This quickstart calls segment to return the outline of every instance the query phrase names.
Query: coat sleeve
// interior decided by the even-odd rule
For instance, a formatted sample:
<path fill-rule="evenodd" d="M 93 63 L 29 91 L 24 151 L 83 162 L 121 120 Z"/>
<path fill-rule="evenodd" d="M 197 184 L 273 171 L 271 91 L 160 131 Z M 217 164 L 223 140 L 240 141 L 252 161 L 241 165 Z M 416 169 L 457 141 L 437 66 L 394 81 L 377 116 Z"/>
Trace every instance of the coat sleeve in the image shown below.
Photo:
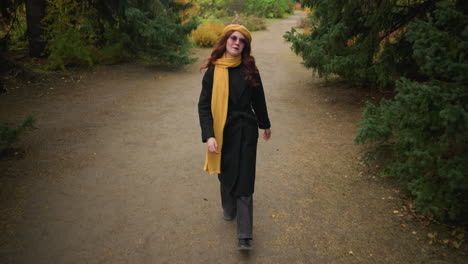
<path fill-rule="evenodd" d="M 198 104 L 198 109 L 201 132 L 202 142 L 206 142 L 209 137 L 214 137 L 213 123 L 213 119 L 211 109 L 212 86 L 213 82 L 214 67 L 209 67 L 205 73 L 202 82 L 202 88 Z"/>
<path fill-rule="evenodd" d="M 257 80 L 258 84 L 255 88 L 254 86 L 254 91 L 252 103 L 252 107 L 254 111 L 257 118 L 258 125 L 260 129 L 267 129 L 271 127 L 267 109 L 265 95 L 264 96 L 264 91 L 260 75 L 258 75 Z"/>

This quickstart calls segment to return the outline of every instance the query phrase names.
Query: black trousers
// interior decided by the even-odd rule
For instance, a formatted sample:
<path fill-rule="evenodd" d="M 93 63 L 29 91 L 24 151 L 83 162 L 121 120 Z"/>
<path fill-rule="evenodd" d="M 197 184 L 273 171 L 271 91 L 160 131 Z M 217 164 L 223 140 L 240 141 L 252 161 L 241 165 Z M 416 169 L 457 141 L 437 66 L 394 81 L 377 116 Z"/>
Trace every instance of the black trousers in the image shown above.
<path fill-rule="evenodd" d="M 222 207 L 225 213 L 230 216 L 237 216 L 237 235 L 238 239 L 252 239 L 253 219 L 253 200 L 252 195 L 246 196 L 235 197 L 221 185 L 221 195 Z"/>

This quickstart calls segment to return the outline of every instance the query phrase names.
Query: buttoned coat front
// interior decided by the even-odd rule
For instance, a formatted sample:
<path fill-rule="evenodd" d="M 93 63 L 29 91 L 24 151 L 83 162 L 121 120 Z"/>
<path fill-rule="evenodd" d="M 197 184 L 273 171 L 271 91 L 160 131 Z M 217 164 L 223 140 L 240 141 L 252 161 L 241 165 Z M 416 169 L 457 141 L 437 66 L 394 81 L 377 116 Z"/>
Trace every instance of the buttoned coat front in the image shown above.
<path fill-rule="evenodd" d="M 220 182 L 235 196 L 250 196 L 254 191 L 256 167 L 256 158 L 257 144 L 259 135 L 258 128 L 265 129 L 270 128 L 270 123 L 264 93 L 263 86 L 259 74 L 256 79 L 258 85 L 252 86 L 248 84 L 244 77 L 242 65 L 229 69 L 229 94 L 227 120 L 224 127 L 223 140 L 223 144 L 221 156 L 221 174 L 218 175 Z M 210 66 L 205 73 L 202 82 L 202 89 L 199 100 L 198 107 L 200 123 L 202 135 L 202 141 L 206 142 L 208 138 L 214 137 L 213 126 L 213 119 L 211 109 L 211 99 L 213 83 L 214 66 Z"/>

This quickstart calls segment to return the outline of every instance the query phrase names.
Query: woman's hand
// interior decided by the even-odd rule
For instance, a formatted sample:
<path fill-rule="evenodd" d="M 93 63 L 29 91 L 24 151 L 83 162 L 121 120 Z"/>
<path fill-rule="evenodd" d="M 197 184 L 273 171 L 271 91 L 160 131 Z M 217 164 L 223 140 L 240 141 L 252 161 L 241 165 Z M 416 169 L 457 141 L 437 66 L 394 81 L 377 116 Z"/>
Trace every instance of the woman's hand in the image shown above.
<path fill-rule="evenodd" d="M 271 129 L 265 129 L 263 134 L 263 138 L 266 142 L 267 141 L 270 139 L 271 135 Z"/>
<path fill-rule="evenodd" d="M 215 154 L 219 154 L 218 149 L 218 145 L 216 139 L 214 137 L 210 137 L 207 141 L 208 151 Z"/>

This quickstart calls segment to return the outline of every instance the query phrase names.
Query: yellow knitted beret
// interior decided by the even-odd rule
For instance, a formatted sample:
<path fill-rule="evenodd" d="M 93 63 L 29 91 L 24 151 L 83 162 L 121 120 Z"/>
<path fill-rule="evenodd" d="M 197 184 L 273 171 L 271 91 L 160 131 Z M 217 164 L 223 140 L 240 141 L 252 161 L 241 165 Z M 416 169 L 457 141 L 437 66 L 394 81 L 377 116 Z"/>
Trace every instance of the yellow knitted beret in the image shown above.
<path fill-rule="evenodd" d="M 248 29 L 245 27 L 241 25 L 236 24 L 233 24 L 226 26 L 223 31 L 223 35 L 230 31 L 238 31 L 242 33 L 249 42 L 250 44 L 252 40 L 252 39 L 251 35 Z"/>

